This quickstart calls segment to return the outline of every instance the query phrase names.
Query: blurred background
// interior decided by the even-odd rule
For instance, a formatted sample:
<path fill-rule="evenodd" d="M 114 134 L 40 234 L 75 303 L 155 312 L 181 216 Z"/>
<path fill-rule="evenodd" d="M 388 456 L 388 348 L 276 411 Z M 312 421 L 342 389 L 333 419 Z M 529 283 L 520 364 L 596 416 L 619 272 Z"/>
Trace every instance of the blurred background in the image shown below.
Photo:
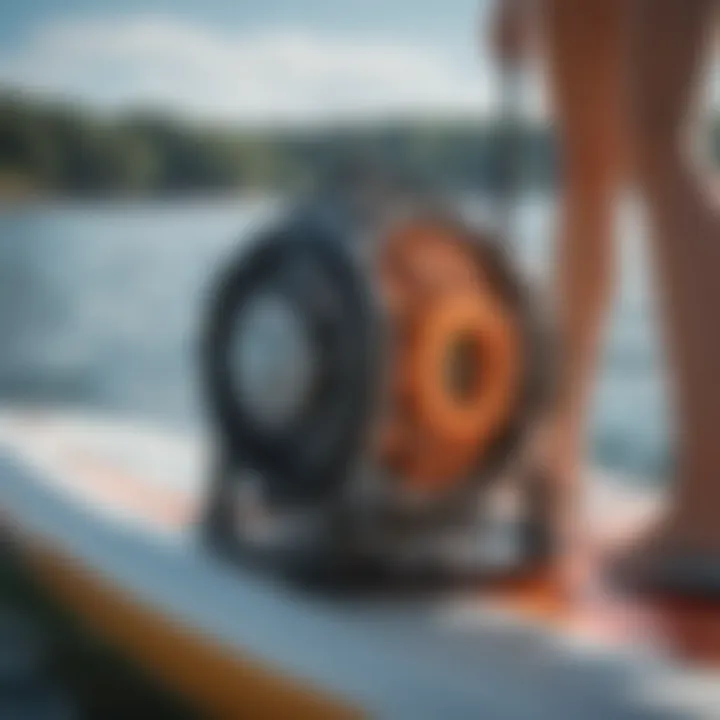
<path fill-rule="evenodd" d="M 496 167 L 492 160 L 498 119 L 498 72 L 486 39 L 492 3 L 483 1 L 366 3 L 286 0 L 234 3 L 223 0 L 193 1 L 38 0 L 4 7 L 0 41 L 0 397 L 6 400 L 71 403 L 151 416 L 173 425 L 194 425 L 200 418 L 193 363 L 198 320 L 211 274 L 249 229 L 275 210 L 286 195 L 308 184 L 317 170 L 352 149 L 395 158 L 451 188 L 460 202 L 480 212 Z M 593 452 L 595 462 L 636 477 L 661 477 L 669 459 L 668 427 L 660 358 L 653 326 L 639 224 L 630 203 L 622 218 L 623 285 L 617 301 L 596 405 Z M 515 219 L 514 247 L 531 270 L 548 278 L 558 165 L 539 72 L 526 77 L 522 129 L 522 192 Z M 720 126 L 710 117 L 708 139 L 714 155 L 720 147 Z"/>

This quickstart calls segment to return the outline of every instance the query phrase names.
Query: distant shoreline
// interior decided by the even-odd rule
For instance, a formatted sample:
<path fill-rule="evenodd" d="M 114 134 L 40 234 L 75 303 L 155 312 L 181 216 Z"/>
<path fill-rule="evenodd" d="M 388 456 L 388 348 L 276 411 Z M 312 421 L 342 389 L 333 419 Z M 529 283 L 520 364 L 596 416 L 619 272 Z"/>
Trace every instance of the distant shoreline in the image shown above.
<path fill-rule="evenodd" d="M 437 118 L 410 118 L 370 124 L 359 121 L 341 126 L 269 128 L 218 127 L 211 125 L 188 125 L 180 119 L 143 112 L 105 117 L 86 107 L 57 104 L 0 91 L 0 115 L 4 127 L 0 143 L 0 204 L 28 202 L 40 196 L 57 195 L 85 201 L 145 198 L 155 201 L 179 197 L 216 195 L 231 196 L 261 190 L 268 192 L 296 191 L 313 183 L 316 176 L 359 162 L 373 166 L 397 168 L 424 181 L 439 178 L 450 188 L 499 187 L 507 183 L 508 165 L 500 137 L 501 127 L 497 119 Z M 518 129 L 515 146 L 523 162 L 519 171 L 526 186 L 538 188 L 552 187 L 558 176 L 554 136 L 547 126 L 529 123 Z"/>

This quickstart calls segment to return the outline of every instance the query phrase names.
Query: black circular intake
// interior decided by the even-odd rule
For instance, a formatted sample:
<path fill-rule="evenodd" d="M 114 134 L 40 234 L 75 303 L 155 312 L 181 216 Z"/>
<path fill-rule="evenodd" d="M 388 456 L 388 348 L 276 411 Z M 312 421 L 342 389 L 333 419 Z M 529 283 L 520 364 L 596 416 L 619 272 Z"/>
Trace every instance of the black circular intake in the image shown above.
<path fill-rule="evenodd" d="M 304 213 L 260 238 L 249 251 L 242 252 L 230 265 L 218 285 L 209 314 L 204 347 L 204 375 L 211 412 L 224 451 L 263 478 L 263 493 L 276 503 L 311 504 L 332 494 L 354 460 L 368 423 L 376 382 L 374 335 L 376 322 L 370 290 L 348 247 L 349 240 L 338 223 L 333 224 L 319 214 Z"/>

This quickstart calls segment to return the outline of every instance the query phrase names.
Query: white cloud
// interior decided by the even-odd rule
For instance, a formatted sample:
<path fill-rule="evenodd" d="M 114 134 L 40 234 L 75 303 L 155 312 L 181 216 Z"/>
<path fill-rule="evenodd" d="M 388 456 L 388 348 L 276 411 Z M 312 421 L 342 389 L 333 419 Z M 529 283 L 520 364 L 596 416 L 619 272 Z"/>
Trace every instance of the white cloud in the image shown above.
<path fill-rule="evenodd" d="M 170 18 L 143 16 L 115 20 L 81 20 L 47 25 L 36 32 L 21 49 L 0 56 L 0 80 L 28 90 L 69 97 L 106 107 L 153 106 L 195 116 L 247 122 L 309 121 L 347 116 L 376 116 L 413 112 L 484 112 L 491 106 L 492 86 L 488 63 L 466 62 L 442 48 L 338 36 L 297 29 L 232 33 L 215 31 Z"/>

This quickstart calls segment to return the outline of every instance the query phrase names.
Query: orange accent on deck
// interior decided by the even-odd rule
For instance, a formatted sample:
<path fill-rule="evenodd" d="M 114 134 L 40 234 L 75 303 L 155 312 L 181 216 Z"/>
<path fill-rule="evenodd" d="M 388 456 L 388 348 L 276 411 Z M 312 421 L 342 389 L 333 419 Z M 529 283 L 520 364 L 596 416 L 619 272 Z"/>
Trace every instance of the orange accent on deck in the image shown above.
<path fill-rule="evenodd" d="M 167 530 L 177 530 L 189 524 L 196 518 L 197 509 L 189 497 L 178 492 L 149 484 L 131 473 L 116 468 L 106 461 L 89 453 L 77 451 L 67 456 L 65 469 L 72 474 L 74 482 L 95 501 L 135 515 Z"/>
<path fill-rule="evenodd" d="M 643 647 L 656 653 L 688 664 L 711 669 L 720 669 L 720 602 L 716 601 L 657 596 L 637 596 L 615 586 L 602 576 L 602 568 L 595 564 L 590 571 L 591 583 L 582 591 L 570 596 L 564 593 L 552 570 L 492 583 L 480 590 L 482 597 L 561 632 L 602 642 L 611 646 L 628 646 Z"/>

